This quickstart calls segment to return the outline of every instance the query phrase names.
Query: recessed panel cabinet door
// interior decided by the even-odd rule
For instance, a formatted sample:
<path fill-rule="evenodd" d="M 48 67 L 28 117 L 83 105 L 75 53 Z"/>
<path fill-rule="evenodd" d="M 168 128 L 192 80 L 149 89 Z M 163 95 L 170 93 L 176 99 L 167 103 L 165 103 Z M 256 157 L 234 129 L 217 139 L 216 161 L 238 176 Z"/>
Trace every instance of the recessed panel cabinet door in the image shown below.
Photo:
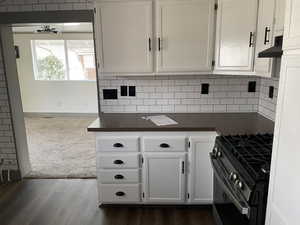
<path fill-rule="evenodd" d="M 257 0 L 218 0 L 217 20 L 216 41 L 216 63 L 215 68 L 216 70 L 235 71 L 253 71 L 254 51 L 254 45 L 257 17 Z"/>
<path fill-rule="evenodd" d="M 284 31 L 284 37 L 283 48 L 284 50 L 291 49 L 299 49 L 300 43 L 300 1 L 298 0 L 286 0 L 285 22 Z"/>
<path fill-rule="evenodd" d="M 214 21 L 214 1 L 208 0 L 188 0 L 186 1 L 164 1 L 158 2 L 157 11 L 157 70 L 161 72 L 172 72 L 185 71 L 189 72 L 194 71 L 211 71 L 213 46 L 212 48 L 213 39 Z"/>
<path fill-rule="evenodd" d="M 273 46 L 274 21 L 275 13 L 275 0 L 261 0 L 259 3 L 258 28 L 257 26 L 256 50 L 255 67 L 255 71 L 258 75 L 270 77 L 271 76 L 272 68 L 272 59 L 268 58 L 258 58 L 258 53 L 267 49 Z"/>
<path fill-rule="evenodd" d="M 192 203 L 204 204 L 208 204 L 212 203 L 213 199 L 213 170 L 210 161 L 209 154 L 212 150 L 214 146 L 215 136 L 211 137 L 194 137 L 190 138 L 189 159 L 189 183 L 188 181 L 189 201 Z"/>
<path fill-rule="evenodd" d="M 185 191 L 185 187 L 186 153 L 148 153 L 144 155 L 143 174 L 144 196 L 144 201 L 154 203 L 177 203 L 184 202 Z"/>
<path fill-rule="evenodd" d="M 125 2 L 97 3 L 97 14 L 96 29 L 97 33 L 96 37 L 99 48 L 98 51 L 100 54 L 98 58 L 100 62 L 100 68 L 101 72 L 112 73 L 128 73 L 149 72 L 153 72 L 152 60 L 153 43 L 152 36 L 152 3 L 149 1 L 142 1 L 138 2 Z"/>
<path fill-rule="evenodd" d="M 300 166 L 299 161 L 300 157 L 299 142 L 300 120 L 299 121 L 300 109 L 299 99 L 300 93 L 299 85 L 300 81 L 300 55 L 293 55 L 289 56 L 283 56 L 282 61 L 280 78 L 278 102 L 276 114 L 276 123 L 274 135 L 274 142 L 272 154 L 272 158 L 270 180 L 268 199 L 266 225 L 295 225 L 299 224 L 300 202 L 300 180 L 299 176 Z"/>
<path fill-rule="evenodd" d="M 284 29 L 284 25 L 285 11 L 286 0 L 276 0 L 276 4 L 275 21 L 275 32 L 280 33 L 282 33 Z"/>

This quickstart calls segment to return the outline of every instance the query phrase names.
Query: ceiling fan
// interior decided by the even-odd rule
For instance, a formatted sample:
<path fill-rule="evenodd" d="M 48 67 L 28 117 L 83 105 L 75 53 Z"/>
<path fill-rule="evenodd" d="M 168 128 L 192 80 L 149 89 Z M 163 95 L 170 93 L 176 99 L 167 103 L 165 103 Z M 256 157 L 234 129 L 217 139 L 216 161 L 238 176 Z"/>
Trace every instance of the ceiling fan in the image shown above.
<path fill-rule="evenodd" d="M 55 28 L 51 28 L 50 25 L 44 25 L 40 28 L 42 29 L 37 29 L 36 32 L 39 33 L 52 33 L 56 34 L 60 32 Z"/>

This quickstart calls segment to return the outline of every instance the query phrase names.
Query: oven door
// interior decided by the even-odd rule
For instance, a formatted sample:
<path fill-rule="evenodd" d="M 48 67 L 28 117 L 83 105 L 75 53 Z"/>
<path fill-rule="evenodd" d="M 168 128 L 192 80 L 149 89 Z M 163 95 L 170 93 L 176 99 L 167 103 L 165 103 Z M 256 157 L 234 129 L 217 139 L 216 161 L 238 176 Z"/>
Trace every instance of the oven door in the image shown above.
<path fill-rule="evenodd" d="M 214 172 L 214 205 L 213 207 L 214 211 L 214 215 L 217 225 L 249 225 L 250 210 L 250 206 L 248 205 L 247 201 L 243 199 L 241 195 L 240 195 L 233 189 L 228 181 L 227 173 L 223 167 L 213 155 L 211 155 L 211 159 L 212 165 Z"/>

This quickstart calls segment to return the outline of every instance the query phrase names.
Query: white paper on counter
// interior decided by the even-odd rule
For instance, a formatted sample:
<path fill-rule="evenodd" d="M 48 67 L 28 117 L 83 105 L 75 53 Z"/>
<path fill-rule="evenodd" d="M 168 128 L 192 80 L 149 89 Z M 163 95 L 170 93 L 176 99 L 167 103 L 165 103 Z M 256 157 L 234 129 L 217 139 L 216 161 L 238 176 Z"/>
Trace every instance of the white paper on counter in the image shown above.
<path fill-rule="evenodd" d="M 142 117 L 142 118 L 147 120 L 151 120 L 155 125 L 160 126 L 170 125 L 174 125 L 179 124 L 174 120 L 165 115 L 158 115 L 156 116 L 150 116 Z"/>

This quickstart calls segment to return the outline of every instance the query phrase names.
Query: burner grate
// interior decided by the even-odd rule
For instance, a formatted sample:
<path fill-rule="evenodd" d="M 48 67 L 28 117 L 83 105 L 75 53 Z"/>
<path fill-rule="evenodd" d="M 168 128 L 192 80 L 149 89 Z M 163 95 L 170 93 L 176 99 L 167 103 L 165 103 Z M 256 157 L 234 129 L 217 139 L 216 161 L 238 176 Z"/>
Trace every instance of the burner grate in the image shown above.
<path fill-rule="evenodd" d="M 257 179 L 265 178 L 269 171 L 271 159 L 273 138 L 273 135 L 269 134 L 260 134 L 256 135 L 247 135 L 225 136 L 221 137 L 223 141 L 222 142 L 226 150 L 232 153 L 232 154 L 248 172 L 252 176 Z"/>

